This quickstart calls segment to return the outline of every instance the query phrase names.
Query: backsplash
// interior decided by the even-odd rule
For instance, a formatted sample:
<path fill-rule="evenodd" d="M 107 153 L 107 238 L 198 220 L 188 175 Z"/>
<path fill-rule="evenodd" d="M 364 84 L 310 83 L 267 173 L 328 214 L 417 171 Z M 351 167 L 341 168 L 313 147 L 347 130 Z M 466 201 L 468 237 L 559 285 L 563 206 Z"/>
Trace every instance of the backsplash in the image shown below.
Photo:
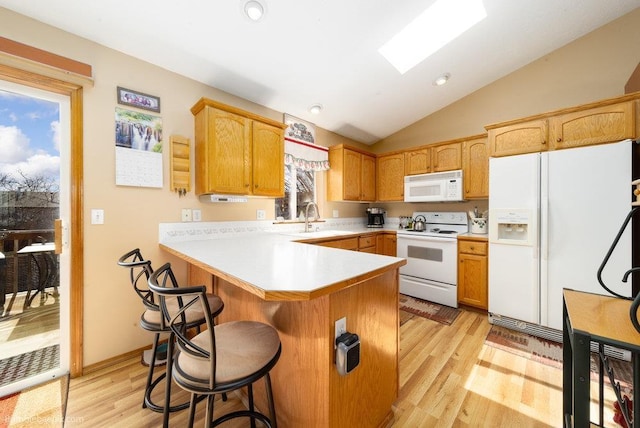
<path fill-rule="evenodd" d="M 159 243 L 177 242 L 189 240 L 200 240 L 215 239 L 259 233 L 290 233 L 304 232 L 304 223 L 293 223 L 289 222 L 281 223 L 275 223 L 272 219 L 262 221 L 238 221 L 216 222 L 193 222 L 159 223 Z M 312 222 L 313 230 L 348 230 L 352 229 L 361 230 L 366 227 L 366 218 L 355 217 L 357 218 L 336 218 L 324 219 L 320 223 Z M 399 218 L 385 219 L 385 228 L 399 228 Z"/>

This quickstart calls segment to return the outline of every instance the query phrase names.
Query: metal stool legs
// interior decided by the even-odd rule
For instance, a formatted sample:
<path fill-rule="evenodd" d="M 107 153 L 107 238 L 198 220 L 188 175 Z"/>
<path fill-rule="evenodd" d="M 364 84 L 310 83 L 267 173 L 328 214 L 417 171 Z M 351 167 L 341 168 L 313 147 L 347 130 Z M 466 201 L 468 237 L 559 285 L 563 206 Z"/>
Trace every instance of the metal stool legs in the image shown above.
<path fill-rule="evenodd" d="M 157 355 L 159 337 L 160 333 L 154 334 L 154 341 L 152 350 L 152 354 L 143 403 L 143 408 L 145 407 L 155 412 L 163 413 L 163 427 L 168 427 L 169 417 L 170 412 L 174 412 L 186 409 L 191 405 L 189 401 L 172 406 L 170 405 L 171 393 L 171 374 L 173 359 L 173 344 L 174 340 L 173 335 L 170 335 L 167 345 L 167 356 L 166 371 L 159 376 L 153 381 L 153 377 Z M 165 383 L 165 393 L 163 406 L 153 402 L 151 395 L 156 386 L 160 384 L 164 379 Z"/>

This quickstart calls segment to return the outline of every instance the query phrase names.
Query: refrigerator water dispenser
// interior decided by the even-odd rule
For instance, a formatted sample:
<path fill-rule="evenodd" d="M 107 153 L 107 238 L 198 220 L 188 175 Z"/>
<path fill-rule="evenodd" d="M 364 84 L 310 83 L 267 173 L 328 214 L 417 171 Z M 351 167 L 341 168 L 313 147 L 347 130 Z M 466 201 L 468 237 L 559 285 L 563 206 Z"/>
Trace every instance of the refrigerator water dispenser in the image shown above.
<path fill-rule="evenodd" d="M 490 225 L 489 229 L 490 233 L 490 242 L 517 245 L 523 245 L 530 246 L 534 244 L 535 231 L 534 212 L 530 210 L 495 210 L 490 213 Z"/>

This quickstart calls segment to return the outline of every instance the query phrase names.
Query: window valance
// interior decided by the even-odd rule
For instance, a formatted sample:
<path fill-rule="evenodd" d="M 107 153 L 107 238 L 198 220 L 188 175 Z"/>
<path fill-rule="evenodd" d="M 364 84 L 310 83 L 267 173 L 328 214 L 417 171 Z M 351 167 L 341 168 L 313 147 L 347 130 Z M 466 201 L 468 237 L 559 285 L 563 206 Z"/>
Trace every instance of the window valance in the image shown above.
<path fill-rule="evenodd" d="M 310 171 L 320 171 L 329 169 L 328 152 L 328 148 L 305 142 L 301 142 L 295 141 L 285 138 L 285 165 L 294 165 L 299 169 Z"/>

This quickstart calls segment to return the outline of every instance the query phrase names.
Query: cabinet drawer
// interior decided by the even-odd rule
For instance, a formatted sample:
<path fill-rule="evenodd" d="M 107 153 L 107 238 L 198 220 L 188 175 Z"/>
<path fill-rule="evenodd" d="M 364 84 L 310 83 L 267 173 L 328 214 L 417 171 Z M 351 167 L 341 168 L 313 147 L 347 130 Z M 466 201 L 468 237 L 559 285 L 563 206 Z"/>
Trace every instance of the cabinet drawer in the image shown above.
<path fill-rule="evenodd" d="M 329 247 L 344 249 L 349 250 L 358 250 L 358 238 L 350 238 L 334 240 L 323 242 L 318 243 L 318 245 Z"/>
<path fill-rule="evenodd" d="M 367 235 L 369 236 L 360 236 L 359 239 L 359 248 L 362 249 L 368 247 L 375 246 L 376 244 L 375 236 L 371 235 Z"/>
<path fill-rule="evenodd" d="M 458 243 L 460 253 L 472 254 L 479 255 L 487 255 L 488 243 L 484 242 L 472 241 L 459 240 Z"/>

